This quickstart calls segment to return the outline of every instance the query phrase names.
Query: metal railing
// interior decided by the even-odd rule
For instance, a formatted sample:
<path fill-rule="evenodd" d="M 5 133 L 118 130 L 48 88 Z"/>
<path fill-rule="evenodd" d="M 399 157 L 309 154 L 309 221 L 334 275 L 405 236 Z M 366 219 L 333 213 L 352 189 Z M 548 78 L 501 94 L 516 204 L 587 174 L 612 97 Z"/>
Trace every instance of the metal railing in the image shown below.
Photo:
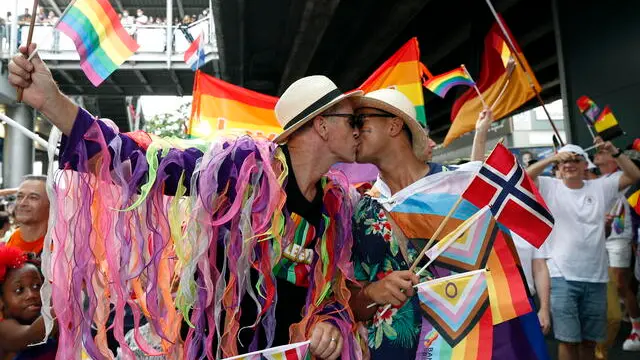
<path fill-rule="evenodd" d="M 74 42 L 63 33 L 55 30 L 51 24 L 36 24 L 34 28 L 33 41 L 38 44 L 38 50 L 44 59 L 56 53 L 55 60 L 73 60 L 77 58 Z M 205 18 L 188 25 L 174 25 L 170 27 L 173 34 L 172 55 L 184 53 L 189 46 L 191 39 L 195 39 L 202 31 L 204 42 L 210 50 L 217 52 L 216 40 L 209 19 Z M 128 33 L 132 35 L 140 46 L 136 54 L 156 54 L 160 55 L 167 54 L 166 44 L 167 40 L 167 25 L 130 25 L 124 26 Z M 19 24 L 17 39 L 11 39 L 11 23 L 0 25 L 0 58 L 8 58 L 11 53 L 11 45 L 16 49 L 19 43 L 25 43 L 29 29 L 28 25 Z"/>

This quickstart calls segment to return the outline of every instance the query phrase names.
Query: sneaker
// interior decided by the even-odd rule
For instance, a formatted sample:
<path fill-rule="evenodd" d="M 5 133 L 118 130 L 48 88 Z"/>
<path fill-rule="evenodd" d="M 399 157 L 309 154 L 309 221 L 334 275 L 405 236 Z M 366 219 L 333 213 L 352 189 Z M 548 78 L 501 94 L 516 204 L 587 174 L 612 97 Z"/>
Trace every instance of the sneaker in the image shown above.
<path fill-rule="evenodd" d="M 636 333 L 637 332 L 632 332 L 623 344 L 623 350 L 626 351 L 640 351 L 640 334 Z"/>

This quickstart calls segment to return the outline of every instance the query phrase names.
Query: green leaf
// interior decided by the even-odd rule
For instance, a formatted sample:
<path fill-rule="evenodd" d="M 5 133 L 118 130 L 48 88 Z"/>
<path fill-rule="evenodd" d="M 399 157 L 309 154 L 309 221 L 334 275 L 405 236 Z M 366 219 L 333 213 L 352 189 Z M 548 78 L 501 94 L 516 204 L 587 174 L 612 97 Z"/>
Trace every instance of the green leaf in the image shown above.
<path fill-rule="evenodd" d="M 395 329 L 392 326 L 385 322 L 381 326 L 386 337 L 392 340 L 396 339 L 397 335 L 397 333 Z"/>

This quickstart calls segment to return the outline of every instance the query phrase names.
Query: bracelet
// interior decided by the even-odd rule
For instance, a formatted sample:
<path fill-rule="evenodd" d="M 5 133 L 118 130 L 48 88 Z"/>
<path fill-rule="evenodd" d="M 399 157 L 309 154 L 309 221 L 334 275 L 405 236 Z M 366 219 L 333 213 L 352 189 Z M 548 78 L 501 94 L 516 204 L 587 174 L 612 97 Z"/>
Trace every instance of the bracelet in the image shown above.
<path fill-rule="evenodd" d="M 618 149 L 618 152 L 617 153 L 612 155 L 612 157 L 617 159 L 618 158 L 624 153 Z"/>

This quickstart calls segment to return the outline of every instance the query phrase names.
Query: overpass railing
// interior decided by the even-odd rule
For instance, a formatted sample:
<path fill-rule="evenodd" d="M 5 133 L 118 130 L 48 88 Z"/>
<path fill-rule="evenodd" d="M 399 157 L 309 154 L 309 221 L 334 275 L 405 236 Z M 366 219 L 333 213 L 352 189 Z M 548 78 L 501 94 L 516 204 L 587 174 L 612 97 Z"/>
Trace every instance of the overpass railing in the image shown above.
<path fill-rule="evenodd" d="M 202 32 L 205 45 L 205 52 L 209 54 L 213 53 L 217 54 L 216 40 L 209 19 L 205 18 L 188 25 L 174 25 L 169 28 L 172 33 L 172 47 L 171 52 L 167 52 L 167 25 L 134 25 L 124 26 L 128 33 L 135 38 L 140 47 L 131 60 L 140 61 L 163 61 L 170 58 L 172 62 L 180 59 L 192 41 Z M 39 53 L 44 60 L 77 61 L 79 58 L 72 40 L 63 33 L 55 30 L 51 24 L 36 24 L 34 28 L 33 41 L 38 44 Z M 11 39 L 11 23 L 0 25 L 0 58 L 9 58 L 12 53 L 11 48 L 17 49 L 17 44 L 25 42 L 28 34 L 28 25 L 19 25 L 17 39 Z"/>

